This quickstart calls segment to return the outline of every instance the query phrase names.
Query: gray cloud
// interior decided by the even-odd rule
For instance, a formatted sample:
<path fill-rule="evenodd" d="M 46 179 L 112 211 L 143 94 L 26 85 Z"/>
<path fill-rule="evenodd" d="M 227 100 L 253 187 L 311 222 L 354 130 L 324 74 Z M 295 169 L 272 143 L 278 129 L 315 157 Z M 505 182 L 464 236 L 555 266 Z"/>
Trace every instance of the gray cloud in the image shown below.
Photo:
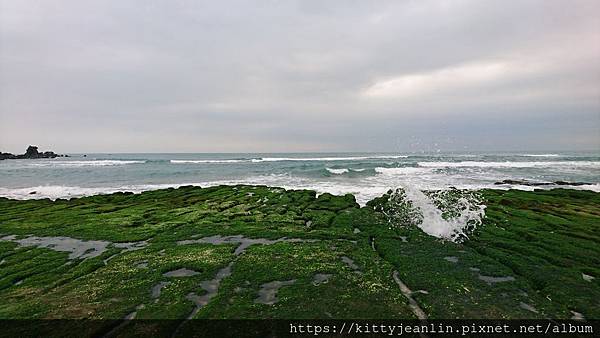
<path fill-rule="evenodd" d="M 0 143 L 2 150 L 19 151 L 29 143 L 63 152 L 218 151 L 397 151 L 481 149 L 529 150 L 600 149 L 600 63 L 600 2 L 590 1 L 354 1 L 68 1 L 0 0 Z"/>

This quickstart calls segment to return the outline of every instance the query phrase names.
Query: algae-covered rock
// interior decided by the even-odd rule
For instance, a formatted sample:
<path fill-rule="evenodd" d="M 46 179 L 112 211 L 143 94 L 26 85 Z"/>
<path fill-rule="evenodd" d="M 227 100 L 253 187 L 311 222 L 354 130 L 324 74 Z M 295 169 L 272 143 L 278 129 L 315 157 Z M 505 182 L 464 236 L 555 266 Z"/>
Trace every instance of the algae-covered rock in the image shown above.
<path fill-rule="evenodd" d="M 133 314 L 140 319 L 232 318 L 345 318 L 414 319 L 416 307 L 428 318 L 572 318 L 575 312 L 585 319 L 600 318 L 600 221 L 600 193 L 562 189 L 534 192 L 485 190 L 476 193 L 459 190 L 436 191 L 415 193 L 400 189 L 391 191 L 359 208 L 353 196 L 316 195 L 314 191 L 238 185 L 205 188 L 189 187 L 151 191 L 138 194 L 122 193 L 52 201 L 47 199 L 18 201 L 0 197 L 0 319 L 29 318 L 69 318 L 122 319 Z M 427 220 L 413 198 L 426 198 L 443 219 L 453 220 L 483 202 L 487 216 L 464 240 L 455 242 L 428 234 L 419 222 Z M 34 237 L 39 239 L 60 238 L 60 244 L 103 242 L 103 251 L 72 256 L 59 245 L 32 245 L 41 241 L 23 240 Z M 277 304 L 255 302 L 263 285 L 273 282 L 296 280 L 277 291 Z M 111 330 L 101 324 L 83 329 L 80 336 L 99 336 Z M 170 336 L 174 328 L 160 328 L 161 335 Z M 315 276 L 328 276 L 327 281 L 315 282 Z M 399 287 L 411 290 L 410 301 Z"/>

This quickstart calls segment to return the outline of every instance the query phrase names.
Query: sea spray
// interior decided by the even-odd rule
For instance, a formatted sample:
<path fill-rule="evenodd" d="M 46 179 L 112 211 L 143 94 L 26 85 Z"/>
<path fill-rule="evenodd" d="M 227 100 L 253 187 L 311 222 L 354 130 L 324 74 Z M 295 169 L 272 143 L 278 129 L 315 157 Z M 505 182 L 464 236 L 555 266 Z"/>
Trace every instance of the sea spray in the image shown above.
<path fill-rule="evenodd" d="M 423 216 L 419 209 L 413 204 L 412 200 L 408 198 L 405 190 L 401 188 L 394 190 L 390 190 L 384 195 L 367 202 L 367 206 L 371 207 L 376 211 L 381 212 L 385 217 L 391 227 L 400 226 L 418 226 L 423 220 Z"/>
<path fill-rule="evenodd" d="M 372 207 L 386 216 L 390 226 L 417 226 L 426 233 L 432 236 L 456 242 L 462 241 L 468 238 L 469 233 L 476 227 L 480 225 L 485 214 L 485 206 L 480 195 L 474 191 L 460 190 L 452 188 L 447 190 L 431 191 L 425 192 L 408 185 L 394 190 L 390 190 L 387 194 L 368 203 Z"/>
<path fill-rule="evenodd" d="M 423 231 L 433 236 L 446 239 L 457 242 L 467 239 L 469 234 L 478 226 L 481 224 L 485 214 L 485 207 L 482 196 L 477 191 L 461 190 L 453 188 L 442 190 L 423 192 L 417 189 L 407 189 L 407 195 L 413 202 L 423 213 L 423 221 L 419 226 Z"/>

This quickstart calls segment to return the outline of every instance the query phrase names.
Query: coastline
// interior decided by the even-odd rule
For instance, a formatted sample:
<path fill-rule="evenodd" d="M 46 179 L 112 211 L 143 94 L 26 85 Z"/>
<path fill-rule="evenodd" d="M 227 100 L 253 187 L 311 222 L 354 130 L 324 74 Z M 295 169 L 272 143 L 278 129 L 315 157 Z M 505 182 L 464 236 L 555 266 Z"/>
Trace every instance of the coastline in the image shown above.
<path fill-rule="evenodd" d="M 351 195 L 340 196 L 262 186 L 219 186 L 206 188 L 189 187 L 148 191 L 139 194 L 119 193 L 70 199 L 15 200 L 0 198 L 0 205 L 5 212 L 0 217 L 1 272 L 0 295 L 8 301 L 0 306 L 0 319 L 55 318 L 119 319 L 135 313 L 135 318 L 186 318 L 195 307 L 192 294 L 201 295 L 203 282 L 211 280 L 227 265 L 232 272 L 219 281 L 215 297 L 199 308 L 194 318 L 314 318 L 415 318 L 415 314 L 394 276 L 413 292 L 409 295 L 430 319 L 455 318 L 599 318 L 600 240 L 596 234 L 600 215 L 600 193 L 566 189 L 526 191 L 510 190 L 481 190 L 486 208 L 483 223 L 470 230 L 467 239 L 455 242 L 434 237 L 409 224 L 394 224 L 373 204 L 360 207 Z M 263 304 L 257 301 L 260 289 L 269 283 L 291 281 L 274 289 L 274 304 Z M 184 268 L 198 273 L 182 277 L 168 277 L 168 272 Z M 157 285 L 163 285 L 157 298 L 150 291 Z M 73 239 L 66 245 L 57 237 Z M 43 306 L 31 307 L 42 298 Z"/>
<path fill-rule="evenodd" d="M 369 192 L 365 194 L 359 194 L 355 192 L 358 188 L 344 186 L 340 187 L 322 186 L 307 184 L 307 186 L 255 184 L 228 182 L 224 183 L 218 181 L 214 182 L 184 183 L 176 183 L 129 185 L 106 187 L 91 187 L 56 185 L 43 185 L 19 188 L 12 188 L 0 187 L 0 198 L 5 198 L 17 200 L 42 199 L 47 199 L 51 200 L 80 198 L 98 195 L 108 195 L 118 193 L 132 193 L 136 194 L 165 189 L 176 189 L 190 186 L 201 188 L 244 185 L 249 186 L 265 186 L 290 190 L 313 190 L 318 194 L 329 193 L 335 195 L 341 195 L 350 194 L 354 195 L 359 205 L 364 206 L 367 202 L 384 194 L 388 191 L 390 187 L 370 187 Z M 563 189 L 585 191 L 600 192 L 600 183 L 568 186 L 560 185 L 521 185 L 495 184 L 488 187 L 451 186 L 443 189 L 422 189 L 432 191 L 436 190 L 455 189 L 478 191 L 485 190 L 498 190 L 507 191 L 511 190 L 528 191 Z"/>
<path fill-rule="evenodd" d="M 391 187 L 409 187 L 420 190 L 434 190 L 452 187 L 474 190 L 484 188 L 533 190 L 539 188 L 571 187 L 576 189 L 600 191 L 600 181 L 597 173 L 600 168 L 600 154 L 584 152 L 557 153 L 551 154 L 496 153 L 426 154 L 335 153 L 277 154 L 90 154 L 86 157 L 3 161 L 0 165 L 0 196 L 23 199 L 38 198 L 67 198 L 127 191 L 137 192 L 189 185 L 205 186 L 228 185 L 262 185 L 292 189 L 307 189 L 338 195 L 353 193 L 361 205 L 383 194 Z"/>

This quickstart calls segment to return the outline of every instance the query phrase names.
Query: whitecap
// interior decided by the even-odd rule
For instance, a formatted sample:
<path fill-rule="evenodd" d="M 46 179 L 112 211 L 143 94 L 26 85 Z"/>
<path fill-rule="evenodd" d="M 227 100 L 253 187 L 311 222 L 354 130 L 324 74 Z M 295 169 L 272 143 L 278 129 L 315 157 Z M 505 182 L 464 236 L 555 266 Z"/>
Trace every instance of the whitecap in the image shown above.
<path fill-rule="evenodd" d="M 519 156 L 532 157 L 561 157 L 561 155 L 557 154 L 523 154 Z"/>
<path fill-rule="evenodd" d="M 223 160 L 170 160 L 170 163 L 177 164 L 191 164 L 210 163 L 237 163 L 250 162 L 254 162 L 253 160 L 245 159 L 225 159 Z"/>
<path fill-rule="evenodd" d="M 520 168 L 543 167 L 600 167 L 600 161 L 541 161 L 517 162 L 513 161 L 497 162 L 464 161 L 460 162 L 418 162 L 419 167 L 432 168 L 442 168 L 465 167 L 494 168 Z"/>
<path fill-rule="evenodd" d="M 291 161 L 354 161 L 358 160 L 381 159 L 386 159 L 405 158 L 409 157 L 406 155 L 380 155 L 378 156 L 366 156 L 344 157 L 308 157 L 304 158 L 288 157 L 267 157 L 259 159 L 253 159 L 252 162 L 268 162 Z"/>
<path fill-rule="evenodd" d="M 409 175 L 420 174 L 430 172 L 433 170 L 428 168 L 410 167 L 389 168 L 381 167 L 376 167 L 375 170 L 377 173 L 391 176 L 400 175 Z"/>
<path fill-rule="evenodd" d="M 144 160 L 90 160 L 84 161 L 51 161 L 33 162 L 27 163 L 28 166 L 41 167 L 75 167 L 98 166 L 113 166 L 135 164 L 142 164 L 147 162 Z"/>
<path fill-rule="evenodd" d="M 350 172 L 349 171 L 349 170 L 344 168 L 342 169 L 326 168 L 327 171 L 333 174 L 339 175 Z"/>

